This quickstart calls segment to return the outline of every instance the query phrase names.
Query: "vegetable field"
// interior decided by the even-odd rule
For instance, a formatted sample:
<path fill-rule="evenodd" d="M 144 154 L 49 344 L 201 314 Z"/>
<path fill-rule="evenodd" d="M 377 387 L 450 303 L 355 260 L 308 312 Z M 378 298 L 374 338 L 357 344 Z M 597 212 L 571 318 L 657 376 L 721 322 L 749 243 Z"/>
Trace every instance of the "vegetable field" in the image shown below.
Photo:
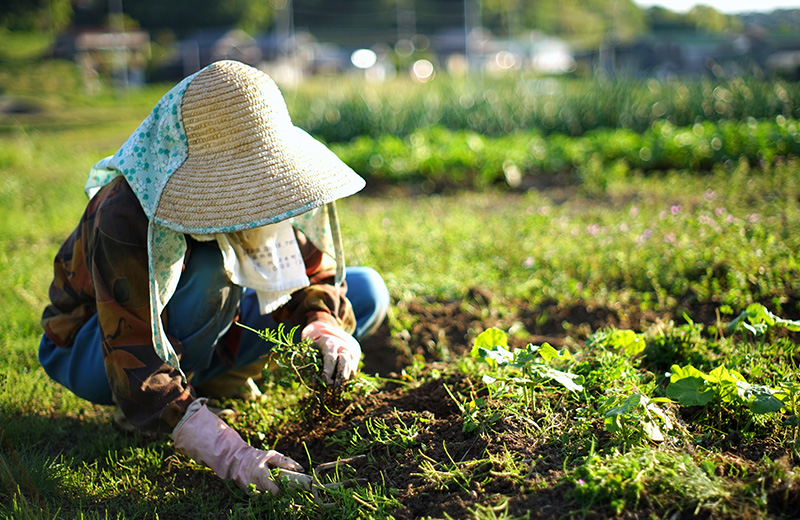
<path fill-rule="evenodd" d="M 115 430 L 110 407 L 88 404 L 51 382 L 38 364 L 39 320 L 52 274 L 51 259 L 84 208 L 83 184 L 90 165 L 119 147 L 169 86 L 153 86 L 125 97 L 82 95 L 69 74 L 47 75 L 52 63 L 0 72 L 4 95 L 0 119 L 0 346 L 0 516 L 8 518 L 383 518 L 488 519 L 557 518 L 795 518 L 800 504 L 800 259 L 800 122 L 800 87 L 755 78 L 607 83 L 592 80 L 524 78 L 470 85 L 440 77 L 427 86 L 369 85 L 346 79 L 283 90 L 296 123 L 324 141 L 368 180 L 367 190 L 339 204 L 348 265 L 371 265 L 385 276 L 393 300 L 390 316 L 376 334 L 363 341 L 363 370 L 341 396 L 323 401 L 285 371 L 266 375 L 260 400 L 213 402 L 230 410 L 225 419 L 251 444 L 289 454 L 309 470 L 340 459 L 348 461 L 320 480 L 344 483 L 313 492 L 287 488 L 281 496 L 249 496 L 173 450 L 169 438 Z"/>

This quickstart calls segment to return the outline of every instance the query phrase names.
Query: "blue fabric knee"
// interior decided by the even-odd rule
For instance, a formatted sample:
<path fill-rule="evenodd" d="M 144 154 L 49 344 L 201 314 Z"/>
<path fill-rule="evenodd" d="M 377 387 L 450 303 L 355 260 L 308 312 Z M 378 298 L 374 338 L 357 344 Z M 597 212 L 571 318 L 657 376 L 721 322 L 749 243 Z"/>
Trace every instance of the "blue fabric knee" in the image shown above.
<path fill-rule="evenodd" d="M 71 347 L 66 348 L 57 346 L 44 334 L 41 340 L 39 350 L 39 360 L 45 371 L 52 379 L 58 382 L 80 397 L 94 403 L 108 405 L 113 404 L 111 390 L 105 371 L 98 320 L 96 314 L 82 327 L 76 336 Z"/>
<path fill-rule="evenodd" d="M 347 268 L 347 282 L 348 290 L 347 295 L 353 307 L 357 323 L 356 330 L 354 336 L 359 339 L 374 333 L 386 317 L 390 304 L 389 292 L 383 279 L 378 272 L 369 267 L 359 266 Z"/>
<path fill-rule="evenodd" d="M 166 307 L 166 333 L 182 342 L 183 348 L 181 356 L 181 368 L 186 372 L 205 369 L 214 361 L 214 348 L 218 340 L 229 328 L 236 314 L 243 289 L 229 282 L 222 267 L 222 256 L 215 244 L 197 243 L 193 248 L 175 293 Z M 98 320 L 96 315 L 83 325 L 70 346 L 66 348 L 57 347 L 44 334 L 40 343 L 39 354 L 40 362 L 48 375 L 83 399 L 99 404 L 113 404 L 112 394 L 105 370 L 101 333 Z"/>

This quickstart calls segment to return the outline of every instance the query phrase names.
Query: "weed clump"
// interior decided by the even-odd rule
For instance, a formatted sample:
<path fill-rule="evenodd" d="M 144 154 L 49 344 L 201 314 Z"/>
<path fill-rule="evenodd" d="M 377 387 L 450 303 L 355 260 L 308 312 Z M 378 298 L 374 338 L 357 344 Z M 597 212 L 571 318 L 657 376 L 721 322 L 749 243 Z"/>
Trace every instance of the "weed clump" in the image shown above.
<path fill-rule="evenodd" d="M 323 357 L 318 347 L 311 338 L 299 339 L 298 327 L 294 327 L 288 333 L 284 324 L 278 324 L 276 329 L 255 330 L 245 325 L 238 325 L 255 333 L 272 346 L 267 358 L 267 362 L 263 371 L 264 380 L 285 390 L 306 392 L 307 396 L 301 403 L 301 410 L 314 412 L 323 409 L 329 411 L 335 410 L 342 403 L 341 395 L 345 385 L 338 381 L 331 385 L 327 384 L 322 375 L 323 367 Z"/>
<path fill-rule="evenodd" d="M 698 513 L 702 510 L 720 506 L 721 502 L 730 499 L 731 491 L 713 472 L 713 464 L 697 463 L 690 455 L 656 451 L 640 447 L 623 454 L 612 454 L 604 457 L 591 455 L 584 464 L 576 469 L 571 479 L 575 486 L 570 495 L 587 510 L 597 503 L 607 503 L 617 516 L 627 508 L 636 510 L 646 501 L 650 506 L 660 506 L 668 508 L 670 513 L 681 511 Z"/>

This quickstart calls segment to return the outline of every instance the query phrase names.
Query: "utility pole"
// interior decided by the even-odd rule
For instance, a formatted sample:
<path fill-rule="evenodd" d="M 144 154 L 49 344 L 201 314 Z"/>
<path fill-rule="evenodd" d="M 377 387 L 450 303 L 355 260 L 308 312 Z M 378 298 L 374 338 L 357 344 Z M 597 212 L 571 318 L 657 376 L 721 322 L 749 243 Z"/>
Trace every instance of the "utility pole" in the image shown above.
<path fill-rule="evenodd" d="M 278 33 L 284 42 L 288 42 L 294 34 L 294 27 L 293 4 L 293 0 L 285 0 L 281 5 L 279 18 L 277 23 L 278 29 Z"/>
<path fill-rule="evenodd" d="M 128 86 L 128 62 L 123 13 L 123 0 L 109 0 L 109 19 L 110 29 L 113 35 L 114 46 L 112 45 L 113 62 L 112 79 L 113 85 L 127 92 Z"/>
<path fill-rule="evenodd" d="M 396 5 L 397 40 L 411 40 L 416 33 L 416 15 L 414 3 L 414 0 L 397 0 Z"/>
<path fill-rule="evenodd" d="M 464 0 L 464 37 L 465 51 L 466 73 L 468 80 L 470 75 L 474 59 L 473 56 L 473 51 L 470 44 L 471 36 L 475 36 L 476 31 L 481 25 L 481 5 L 480 0 Z"/>
<path fill-rule="evenodd" d="M 295 34 L 293 6 L 293 0 L 284 0 L 281 7 L 276 31 L 280 40 L 281 52 L 291 67 L 292 81 L 299 81 L 300 77 L 300 66 L 297 60 L 297 56 L 296 47 L 298 43 Z"/>

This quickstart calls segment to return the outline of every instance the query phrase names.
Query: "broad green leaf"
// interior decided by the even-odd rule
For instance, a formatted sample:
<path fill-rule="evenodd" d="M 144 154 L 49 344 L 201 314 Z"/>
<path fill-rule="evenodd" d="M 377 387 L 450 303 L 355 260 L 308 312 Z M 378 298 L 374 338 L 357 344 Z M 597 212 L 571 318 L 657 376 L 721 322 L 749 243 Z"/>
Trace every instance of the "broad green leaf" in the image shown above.
<path fill-rule="evenodd" d="M 525 348 L 515 349 L 513 353 L 513 366 L 526 373 L 529 370 L 531 365 L 536 364 L 536 359 L 538 355 L 539 346 L 530 344 Z"/>
<path fill-rule="evenodd" d="M 769 327 L 777 326 L 781 326 L 795 332 L 800 331 L 800 321 L 796 320 L 790 320 L 779 317 L 760 304 L 751 304 L 728 325 L 729 330 L 737 330 L 743 328 L 751 332 L 755 335 L 760 335 L 765 333 Z"/>
<path fill-rule="evenodd" d="M 771 326 L 775 325 L 775 315 L 770 312 L 766 307 L 761 304 L 755 303 L 748 305 L 746 311 L 748 320 L 753 324 L 762 323 L 766 324 L 767 326 Z"/>
<path fill-rule="evenodd" d="M 655 442 L 663 442 L 665 439 L 663 434 L 658 426 L 653 419 L 643 419 L 641 422 L 643 431 L 647 437 L 651 440 Z"/>
<path fill-rule="evenodd" d="M 738 382 L 746 382 L 746 379 L 737 370 L 730 370 L 723 366 L 719 366 L 707 374 L 706 378 L 709 382 L 716 383 L 730 383 L 735 384 Z"/>
<path fill-rule="evenodd" d="M 475 340 L 471 353 L 473 357 L 478 357 L 480 348 L 491 349 L 497 346 L 504 347 L 508 346 L 507 334 L 503 331 L 497 328 L 489 328 L 478 335 Z"/>
<path fill-rule="evenodd" d="M 604 418 L 605 428 L 606 426 L 607 431 L 613 434 L 619 431 L 622 427 L 619 419 L 620 415 L 611 415 L 613 416 L 608 416 Z"/>
<path fill-rule="evenodd" d="M 784 327 L 790 331 L 796 332 L 800 331 L 800 320 L 790 320 L 776 317 L 776 324 Z"/>
<path fill-rule="evenodd" d="M 784 408 L 785 404 L 774 396 L 770 395 L 758 395 L 758 396 L 747 402 L 747 406 L 753 413 L 760 414 L 772 413 L 777 412 Z"/>
<path fill-rule="evenodd" d="M 684 378 L 693 377 L 702 379 L 706 379 L 707 375 L 702 372 L 691 365 L 686 365 L 685 367 L 681 367 L 677 365 L 672 365 L 670 369 L 671 374 L 670 377 L 670 382 L 676 382 Z"/>
<path fill-rule="evenodd" d="M 643 336 L 631 330 L 618 330 L 613 332 L 611 337 L 612 345 L 614 348 L 619 350 L 629 357 L 633 357 L 642 352 L 645 348 L 645 342 Z"/>
<path fill-rule="evenodd" d="M 784 425 L 788 427 L 800 427 L 800 417 L 797 417 L 799 416 L 793 414 L 784 420 Z"/>
<path fill-rule="evenodd" d="M 716 392 L 719 396 L 721 401 L 727 403 L 732 404 L 741 401 L 740 392 L 740 387 L 744 386 L 749 388 L 750 384 L 744 381 L 727 380 L 715 384 Z"/>
<path fill-rule="evenodd" d="M 548 343 L 544 342 L 538 349 L 538 353 L 542 358 L 545 362 L 549 362 L 554 359 L 565 360 L 572 360 L 573 358 L 572 354 L 568 350 L 564 349 L 560 351 L 557 350 Z"/>
<path fill-rule="evenodd" d="M 668 431 L 673 429 L 673 425 L 671 421 L 668 416 L 664 413 L 662 409 L 655 404 L 652 401 L 645 406 L 647 411 L 656 415 L 662 420 L 664 425 L 664 429 Z"/>
<path fill-rule="evenodd" d="M 646 397 L 637 392 L 628 397 L 620 404 L 608 410 L 604 413 L 604 417 L 609 418 L 609 417 L 626 415 L 639 406 L 643 398 L 646 399 Z"/>
<path fill-rule="evenodd" d="M 578 375 L 562 371 L 543 365 L 537 366 L 537 371 L 541 377 L 553 379 L 567 389 L 574 392 L 579 392 L 583 390 L 583 386 L 575 381 L 583 381 L 582 377 Z"/>
<path fill-rule="evenodd" d="M 621 417 L 628 415 L 638 410 L 642 411 L 644 415 L 634 415 L 632 419 L 636 420 L 641 427 L 641 431 L 651 440 L 655 442 L 661 442 L 665 439 L 662 431 L 653 415 L 659 417 L 663 423 L 666 430 L 672 430 L 672 423 L 659 407 L 650 402 L 649 398 L 642 394 L 637 392 L 629 396 L 620 404 L 607 410 L 604 414 L 604 420 L 606 427 L 609 432 L 614 433 L 618 431 L 622 428 Z M 606 403 L 613 402 L 614 398 L 610 398 Z"/>
<path fill-rule="evenodd" d="M 749 384 L 741 374 L 735 370 L 730 370 L 723 366 L 719 366 L 711 371 L 707 376 L 707 381 L 716 384 L 717 393 L 722 401 L 726 403 L 736 403 L 738 399 L 742 399 L 742 392 L 744 388 L 749 387 Z"/>
<path fill-rule="evenodd" d="M 599 346 L 615 349 L 620 351 L 626 355 L 632 357 L 642 352 L 645 347 L 645 342 L 643 336 L 631 330 L 605 330 L 596 332 L 591 335 L 587 342 L 587 347 L 592 348 Z"/>
<path fill-rule="evenodd" d="M 737 332 L 743 328 L 751 332 L 756 335 L 760 334 L 752 325 L 748 320 L 749 316 L 747 311 L 743 311 L 727 325 L 727 329 L 732 332 Z M 766 330 L 765 326 L 763 330 Z"/>
<path fill-rule="evenodd" d="M 604 417 L 604 424 L 608 432 L 612 433 L 612 434 L 616 433 L 622 429 L 622 423 L 619 415 L 612 415 L 614 416 Z"/>
<path fill-rule="evenodd" d="M 494 384 L 497 380 L 498 379 L 488 375 L 484 375 L 483 377 L 482 375 L 482 382 L 488 386 Z"/>
<path fill-rule="evenodd" d="M 742 327 L 749 331 L 757 336 L 762 335 L 767 332 L 768 326 L 766 323 L 759 323 L 751 324 L 746 322 L 742 322 Z"/>
<path fill-rule="evenodd" d="M 666 390 L 666 394 L 669 398 L 676 399 L 682 406 L 702 406 L 707 404 L 712 401 L 716 393 L 711 387 L 707 386 L 704 377 L 687 376 L 678 379 L 669 383 Z"/>
<path fill-rule="evenodd" d="M 501 346 L 496 346 L 490 349 L 482 347 L 478 348 L 478 356 L 480 359 L 485 361 L 494 368 L 498 366 L 503 366 L 509 364 L 514 358 L 513 354 L 505 348 Z"/>
<path fill-rule="evenodd" d="M 668 403 L 673 404 L 676 402 L 671 399 L 663 397 L 655 397 L 650 399 L 651 404 L 652 403 Z"/>
<path fill-rule="evenodd" d="M 749 387 L 743 391 L 743 398 L 747 406 L 753 413 L 760 414 L 771 413 L 780 411 L 785 405 L 781 400 L 775 397 L 776 391 L 768 387 L 761 385 L 746 385 Z"/>

